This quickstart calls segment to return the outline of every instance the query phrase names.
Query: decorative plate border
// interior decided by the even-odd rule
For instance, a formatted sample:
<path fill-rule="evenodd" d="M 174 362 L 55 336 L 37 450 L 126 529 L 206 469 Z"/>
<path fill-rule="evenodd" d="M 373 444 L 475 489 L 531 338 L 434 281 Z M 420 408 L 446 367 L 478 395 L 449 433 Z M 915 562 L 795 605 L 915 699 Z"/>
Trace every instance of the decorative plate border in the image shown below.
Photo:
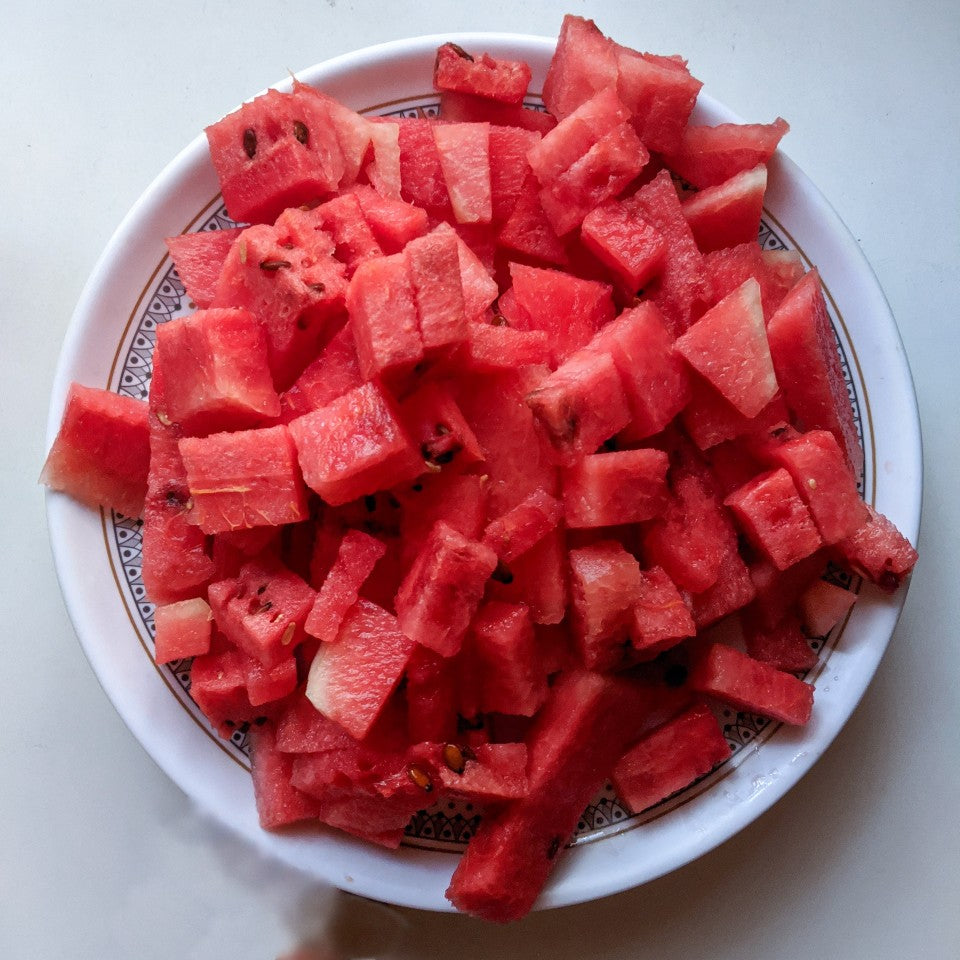
<path fill-rule="evenodd" d="M 609 781 L 583 814 L 570 845 L 592 842 L 649 822 L 690 801 L 731 773 L 744 758 L 747 746 L 755 748 L 773 737 L 782 725 L 752 714 L 717 708 L 717 715 L 732 753 L 730 758 L 709 774 L 649 810 L 634 814 L 618 799 Z M 116 352 L 108 388 L 143 401 L 148 395 L 157 326 L 197 309 L 190 299 L 168 255 L 157 264 L 127 322 Z M 148 600 L 141 576 L 142 521 L 115 513 L 103 516 L 104 541 L 120 596 L 145 653 L 153 663 L 153 604 Z M 875 487 L 875 455 L 872 432 L 864 430 L 864 420 L 869 424 L 869 403 L 854 346 L 832 295 L 824 283 L 823 288 L 859 439 L 865 450 L 865 466 L 858 486 L 872 504 Z M 461 852 L 476 828 L 480 814 L 469 804 L 449 801 L 418 812 L 409 823 L 403 845 L 447 852 Z M 179 703 L 223 751 L 246 770 L 250 767 L 247 725 L 239 727 L 228 742 L 218 737 L 189 696 L 190 660 L 183 660 L 155 667 Z M 435 97 L 419 96 L 374 106 L 358 112 L 393 117 L 436 117 L 439 106 Z M 809 267 L 810 261 L 784 226 L 765 209 L 757 239 L 764 250 L 797 250 Z M 218 195 L 197 214 L 183 233 L 211 231 L 235 226 Z M 813 682 L 821 674 L 842 637 L 849 616 L 826 636 L 810 640 L 820 659 L 810 671 L 796 675 Z M 862 583 L 831 566 L 824 578 L 858 594 Z M 542 109 L 541 100 L 528 101 L 527 106 Z"/>

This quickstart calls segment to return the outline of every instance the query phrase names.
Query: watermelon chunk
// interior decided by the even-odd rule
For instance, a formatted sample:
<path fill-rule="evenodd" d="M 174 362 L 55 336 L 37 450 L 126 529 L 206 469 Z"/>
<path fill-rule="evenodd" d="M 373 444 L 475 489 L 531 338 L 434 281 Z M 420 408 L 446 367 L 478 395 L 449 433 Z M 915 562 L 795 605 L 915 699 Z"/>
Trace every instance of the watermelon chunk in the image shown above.
<path fill-rule="evenodd" d="M 423 470 L 423 462 L 404 431 L 391 401 L 374 382 L 359 386 L 319 409 L 292 421 L 289 426 L 305 482 L 331 505 L 340 505 L 414 478 Z"/>
<path fill-rule="evenodd" d="M 692 689 L 713 696 L 738 709 L 752 712 L 793 725 L 804 725 L 809 719 L 813 703 L 813 687 L 795 678 L 732 648 L 721 644 L 712 644 L 697 661 L 689 677 L 689 684 Z"/>
<path fill-rule="evenodd" d="M 453 232 L 434 231 L 424 236 L 413 240 L 405 248 L 408 269 L 414 290 L 420 335 L 425 350 L 429 351 L 453 346 L 468 339 L 468 326 L 464 303 L 463 287 L 459 270 L 459 245 Z"/>
<path fill-rule="evenodd" d="M 337 722 L 353 737 L 361 739 L 368 733 L 402 676 L 413 649 L 413 641 L 402 632 L 395 617 L 369 601 L 359 600 L 342 622 L 336 642 L 322 645 L 311 665 L 306 691 L 307 697 L 321 714 Z"/>
<path fill-rule="evenodd" d="M 275 733 L 269 723 L 251 729 L 251 771 L 258 815 L 262 828 L 271 830 L 304 820 L 317 818 L 321 807 L 316 799 L 291 786 L 293 758 L 277 749 Z"/>
<path fill-rule="evenodd" d="M 449 123 L 435 126 L 433 131 L 442 170 L 455 220 L 459 223 L 489 223 L 493 217 L 490 172 L 490 126 L 485 123 Z"/>
<path fill-rule="evenodd" d="M 411 742 L 434 742 L 445 743 L 453 741 L 457 734 L 457 692 L 456 677 L 457 659 L 445 657 L 417 643 L 412 652 L 406 668 L 406 697 L 408 709 L 407 725 L 408 737 Z"/>
<path fill-rule="evenodd" d="M 433 77 L 434 88 L 440 91 L 449 90 L 487 98 L 508 104 L 518 105 L 522 103 L 531 79 L 530 67 L 524 62 L 496 59 L 485 53 L 476 58 L 454 43 L 445 43 L 438 48 Z"/>
<path fill-rule="evenodd" d="M 599 260 L 605 264 L 628 289 L 635 293 L 661 269 L 666 249 L 666 242 L 661 232 L 645 220 L 630 206 L 614 200 L 595 206 L 584 218 L 581 224 L 581 241 Z"/>
<path fill-rule="evenodd" d="M 639 813 L 691 784 L 730 756 L 731 750 L 712 713 L 705 704 L 697 704 L 648 734 L 619 760 L 613 772 L 612 780 L 618 796 L 624 800 L 632 811 Z"/>
<path fill-rule="evenodd" d="M 66 492 L 87 506 L 112 508 L 128 516 L 137 517 L 143 512 L 150 460 L 150 438 L 147 403 L 105 390 L 71 383 L 61 424 L 42 471 L 40 481 L 54 490 Z"/>
<path fill-rule="evenodd" d="M 665 571 L 657 566 L 641 572 L 642 586 L 632 608 L 632 621 L 629 625 L 630 638 L 634 648 L 645 659 L 649 659 L 684 639 L 695 635 L 696 628 L 688 603 Z"/>
<path fill-rule="evenodd" d="M 244 231 L 242 227 L 220 229 L 209 229 L 194 233 L 187 233 L 167 238 L 164 241 L 188 295 L 198 308 L 205 308 L 211 306 L 215 298 L 218 279 L 229 251 L 237 237 Z"/>
<path fill-rule="evenodd" d="M 703 189 L 682 204 L 682 209 L 699 248 L 705 252 L 755 241 L 759 230 L 767 181 L 766 167 L 761 164 L 755 168 L 736 174 L 723 183 Z"/>
<path fill-rule="evenodd" d="M 483 542 L 495 551 L 501 563 L 509 563 L 530 549 L 555 528 L 563 515 L 563 507 L 560 501 L 546 493 L 543 488 L 539 488 L 510 510 L 487 525 L 483 535 Z"/>
<path fill-rule="evenodd" d="M 210 649 L 213 617 L 209 606 L 203 598 L 198 597 L 157 606 L 154 613 L 155 635 L 155 659 L 158 664 L 189 658 L 207 653 Z"/>
<path fill-rule="evenodd" d="M 303 520 L 308 517 L 306 493 L 297 463 L 297 453 L 287 426 L 279 425 L 274 427 L 214 434 L 206 437 L 184 437 L 178 444 L 186 473 L 192 507 L 189 518 L 207 534 L 259 526 L 278 526 Z"/>
<path fill-rule="evenodd" d="M 828 635 L 835 625 L 845 617 L 857 599 L 857 594 L 824 580 L 817 580 L 801 595 L 799 605 L 803 626 L 810 636 L 823 637 Z"/>
<path fill-rule="evenodd" d="M 788 614 L 773 626 L 764 627 L 755 616 L 749 615 L 749 611 L 742 611 L 741 618 L 746 652 L 754 659 L 767 664 L 781 671 L 793 672 L 810 670 L 817 662 L 817 657 L 802 629 L 800 619 L 794 614 Z"/>
<path fill-rule="evenodd" d="M 869 518 L 852 535 L 836 545 L 837 552 L 844 565 L 878 585 L 887 592 L 894 592 L 911 572 L 918 559 L 917 552 L 890 520 L 872 508 L 868 507 Z"/>

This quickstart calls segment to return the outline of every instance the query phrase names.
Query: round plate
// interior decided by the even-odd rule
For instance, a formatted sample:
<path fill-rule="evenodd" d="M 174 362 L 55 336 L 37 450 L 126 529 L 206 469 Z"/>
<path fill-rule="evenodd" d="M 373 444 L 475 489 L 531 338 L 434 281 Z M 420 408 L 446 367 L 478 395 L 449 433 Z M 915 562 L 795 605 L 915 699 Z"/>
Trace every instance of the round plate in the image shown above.
<path fill-rule="evenodd" d="M 435 910 L 451 910 L 444 894 L 459 851 L 476 822 L 468 809 L 433 810 L 414 818 L 407 843 L 393 853 L 330 831 L 274 834 L 260 830 L 254 805 L 244 735 L 239 731 L 232 742 L 219 741 L 189 700 L 187 663 L 158 668 L 152 659 L 152 610 L 140 582 L 140 522 L 84 509 L 60 494 L 48 495 L 48 513 L 56 565 L 69 611 L 89 661 L 121 716 L 152 757 L 187 794 L 258 848 L 312 875 L 347 890 L 387 902 Z M 537 904 L 548 908 L 588 900 L 646 882 L 707 852 L 750 822 L 785 793 L 826 749 L 860 700 L 894 629 L 906 592 L 891 598 L 849 579 L 843 584 L 861 593 L 848 621 L 820 642 L 820 662 L 806 679 L 817 687 L 811 724 L 799 730 L 731 711 L 720 714 L 734 757 L 702 781 L 641 816 L 631 817 L 608 788 L 585 813 L 574 843 Z M 772 160 L 761 237 L 765 249 L 797 248 L 806 263 L 819 266 L 865 449 L 864 497 L 914 541 L 918 531 L 921 488 L 920 432 L 914 393 L 900 339 L 882 292 L 855 242 L 826 201 L 791 162 L 779 154 Z M 66 337 L 54 385 L 47 442 L 56 434 L 70 380 L 146 398 L 155 325 L 192 309 L 162 243 L 170 234 L 229 225 L 201 135 L 172 161 L 125 218 L 100 259 L 82 295 Z M 430 79 L 437 45 L 448 40 L 501 57 L 526 59 L 534 70 L 531 90 L 540 90 L 555 40 L 498 33 L 424 37 L 361 50 L 304 71 L 300 77 L 357 110 L 369 114 L 428 115 L 437 106 Z M 717 123 L 739 119 L 703 94 L 694 115 L 698 122 Z"/>

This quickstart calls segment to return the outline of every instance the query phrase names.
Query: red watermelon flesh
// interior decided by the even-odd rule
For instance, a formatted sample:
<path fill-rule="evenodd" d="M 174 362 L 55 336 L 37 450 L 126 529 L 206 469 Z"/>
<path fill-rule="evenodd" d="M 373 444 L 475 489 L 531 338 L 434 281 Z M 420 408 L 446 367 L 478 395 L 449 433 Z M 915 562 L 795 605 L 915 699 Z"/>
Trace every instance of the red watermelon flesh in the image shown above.
<path fill-rule="evenodd" d="M 496 554 L 483 544 L 466 538 L 447 523 L 438 521 L 403 581 L 396 596 L 396 608 L 401 629 L 415 641 L 445 656 L 452 656 L 458 651 L 469 624 L 482 598 L 486 582 L 498 564 Z"/>
<path fill-rule="evenodd" d="M 545 330 L 520 330 L 512 328 L 507 324 L 477 322 L 469 324 L 469 366 L 473 371 L 490 372 L 513 370 L 526 366 L 549 363 L 551 355 L 549 336 Z"/>
<path fill-rule="evenodd" d="M 412 652 L 406 668 L 406 696 L 408 708 L 407 731 L 410 742 L 433 742 L 446 743 L 455 740 L 457 733 L 457 692 L 456 677 L 457 659 L 445 657 L 417 643 Z"/>
<path fill-rule="evenodd" d="M 800 597 L 799 606 L 803 628 L 811 637 L 826 637 L 837 623 L 846 616 L 857 599 L 857 594 L 837 585 L 821 579 L 816 581 L 808 587 Z"/>
<path fill-rule="evenodd" d="M 414 292 L 421 340 L 426 351 L 434 351 L 453 346 L 468 338 L 468 326 L 464 303 L 464 292 L 459 270 L 459 245 L 454 234 L 444 231 L 434 231 L 424 236 L 413 240 L 405 248 L 408 270 Z"/>
<path fill-rule="evenodd" d="M 764 557 L 758 557 L 749 564 L 750 577 L 755 589 L 755 597 L 745 615 L 754 622 L 760 630 L 771 630 L 794 610 L 803 592 L 822 575 L 827 563 L 826 552 L 821 550 L 798 562 L 784 571 L 779 570 L 772 562 Z"/>
<path fill-rule="evenodd" d="M 616 278 L 629 290 L 635 293 L 660 270 L 666 249 L 666 243 L 661 233 L 629 207 L 617 201 L 613 200 L 597 206 L 584 217 L 581 226 L 581 240 L 590 251 L 615 274 Z"/>
<path fill-rule="evenodd" d="M 453 397 L 451 388 L 441 381 L 431 381 L 424 384 L 404 399 L 400 405 L 400 415 L 408 434 L 428 466 L 450 469 L 459 469 L 484 459 L 483 451 Z"/>
<path fill-rule="evenodd" d="M 543 100 L 550 113 L 562 120 L 598 91 L 608 86 L 615 86 L 618 74 L 615 49 L 612 42 L 600 32 L 593 21 L 567 13 L 563 19 L 555 52 L 550 63 L 543 87 Z"/>
<path fill-rule="evenodd" d="M 620 374 L 623 388 L 632 414 L 631 434 L 639 439 L 659 433 L 683 409 L 690 397 L 689 376 L 683 360 L 674 349 L 674 342 L 656 305 L 648 302 L 624 311 L 614 321 L 606 325 L 591 343 L 591 347 L 610 353 Z"/>
<path fill-rule="evenodd" d="M 363 169 L 364 175 L 377 194 L 386 200 L 401 201 L 401 173 L 399 139 L 399 127 L 395 120 L 376 117 L 369 121 L 370 150 L 367 155 L 369 159 Z"/>
<path fill-rule="evenodd" d="M 540 263 L 564 266 L 570 261 L 564 243 L 559 237 L 545 214 L 541 200 L 539 184 L 531 170 L 522 182 L 516 204 L 497 235 L 498 245 L 509 254 L 516 254 Z"/>
<path fill-rule="evenodd" d="M 565 170 L 542 185 L 540 197 L 544 212 L 559 237 L 568 234 L 598 205 L 617 196 L 640 172 L 648 160 L 649 155 L 629 123 L 623 122 L 605 133 Z"/>
<path fill-rule="evenodd" d="M 521 329 L 543 330 L 547 332 L 553 345 L 553 359 L 555 367 L 567 360 L 578 350 L 587 345 L 596 333 L 615 316 L 611 289 L 608 285 L 594 281 L 577 278 L 558 270 L 544 269 L 513 263 L 510 267 L 513 295 L 518 309 L 514 325 Z"/>
<path fill-rule="evenodd" d="M 434 88 L 440 91 L 447 90 L 470 94 L 514 105 L 521 104 L 526 93 L 531 77 L 530 67 L 524 62 L 497 59 L 485 53 L 475 57 L 455 44 L 445 43 L 438 48 L 433 77 Z"/>
<path fill-rule="evenodd" d="M 703 260 L 709 290 L 708 303 L 715 304 L 752 277 L 760 284 L 762 306 L 765 319 L 769 320 L 787 292 L 803 277 L 804 270 L 800 255 L 795 251 L 762 251 L 756 241 L 712 251 L 706 255 Z"/>
<path fill-rule="evenodd" d="M 666 249 L 660 272 L 647 294 L 661 310 L 672 334 L 676 337 L 689 327 L 708 296 L 703 257 L 698 248 L 682 210 L 676 191 L 668 171 L 664 170 L 624 203 L 663 235 Z"/>
<path fill-rule="evenodd" d="M 357 744 L 341 725 L 321 714 L 307 697 L 302 688 L 288 698 L 285 707 L 276 718 L 276 745 L 278 750 L 293 754 L 318 754 L 356 750 Z"/>
<path fill-rule="evenodd" d="M 682 209 L 699 248 L 705 252 L 755 241 L 759 230 L 767 181 L 766 167 L 761 164 L 754 168 L 737 174 L 721 184 L 701 190 L 682 204 Z"/>
<path fill-rule="evenodd" d="M 455 220 L 459 223 L 489 223 L 492 218 L 492 200 L 490 178 L 490 125 L 485 123 L 446 123 L 433 126 L 433 131 L 442 170 Z"/>
<path fill-rule="evenodd" d="M 271 668 L 291 656 L 296 646 L 302 639 L 302 628 L 315 599 L 315 591 L 298 576 L 279 562 L 258 558 L 242 566 L 237 577 L 209 584 L 208 598 L 218 629 L 241 651 Z"/>
<path fill-rule="evenodd" d="M 232 218 L 239 222 L 272 222 L 285 208 L 311 202 L 329 195 L 338 187 L 344 174 L 344 156 L 332 127 L 326 100 L 301 85 L 295 93 L 286 94 L 271 90 L 206 129 L 211 159 L 219 180 L 225 204 Z"/>
<path fill-rule="evenodd" d="M 661 513 L 666 506 L 668 494 L 666 480 L 668 457 L 663 451 L 648 448 L 587 455 L 561 472 L 565 519 L 569 528 L 591 528 L 643 522 Z"/>
<path fill-rule="evenodd" d="M 525 155 L 540 138 L 536 132 L 513 127 L 494 125 L 489 128 L 489 145 L 492 205 L 492 218 L 495 223 L 503 223 L 513 211 L 520 196 L 523 183 L 531 169 Z"/>
<path fill-rule="evenodd" d="M 569 672 L 556 684 L 528 736 L 528 795 L 507 804 L 500 812 L 484 819 L 456 868 L 446 895 L 459 910 L 497 922 L 507 922 L 525 915 L 534 904 L 582 812 L 640 726 L 636 715 L 641 712 L 636 691 L 620 681 L 589 672 Z"/>
<path fill-rule="evenodd" d="M 632 608 L 642 595 L 643 581 L 639 564 L 635 558 L 614 541 L 600 541 L 569 552 L 573 634 L 578 644 L 582 661 L 589 669 L 607 670 L 624 665 L 625 648 L 628 644 L 627 633 Z"/>
<path fill-rule="evenodd" d="M 802 498 L 807 505 L 825 543 L 832 544 L 853 534 L 868 518 L 867 508 L 859 496 L 854 478 L 842 450 L 833 434 L 825 430 L 807 432 L 771 450 L 771 459 L 788 470 Z"/>
<path fill-rule="evenodd" d="M 773 399 L 778 387 L 766 334 L 758 284 L 750 278 L 739 288 L 710 309 L 675 342 L 674 348 L 746 418 L 755 417 Z"/>
<path fill-rule="evenodd" d="M 731 614 L 744 608 L 754 600 L 756 592 L 748 567 L 738 552 L 735 543 L 729 546 L 726 555 L 722 560 L 719 574 L 717 580 L 703 592 L 693 594 L 690 598 L 691 612 L 698 631 L 701 631 Z"/>
<path fill-rule="evenodd" d="M 154 612 L 155 635 L 154 639 L 155 651 L 154 657 L 157 663 L 165 663 L 201 655 L 209 652 L 212 632 L 212 613 L 206 601 L 201 596 L 177 602 L 157 605 Z"/>
<path fill-rule="evenodd" d="M 281 421 L 287 423 L 306 413 L 324 406 L 363 383 L 350 324 L 346 324 L 325 346 L 318 357 L 308 365 L 289 389 L 280 395 Z"/>
<path fill-rule="evenodd" d="M 248 699 L 253 707 L 259 707 L 282 700 L 296 688 L 298 675 L 297 660 L 292 653 L 274 665 L 268 668 L 255 657 L 246 657 L 243 662 L 243 667 Z"/>
<path fill-rule="evenodd" d="M 335 245 L 335 256 L 346 265 L 348 278 L 355 270 L 357 265 L 364 260 L 381 256 L 383 251 L 376 239 L 365 217 L 358 197 L 354 194 L 342 194 L 316 207 L 310 214 L 316 219 L 319 228 L 325 231 L 332 239 Z"/>
<path fill-rule="evenodd" d="M 490 601 L 479 609 L 471 624 L 468 643 L 470 648 L 471 675 L 468 679 L 471 686 L 477 688 L 477 703 L 480 711 L 533 717 L 547 698 L 546 674 L 537 657 L 537 646 L 529 609 L 524 605 Z"/>
<path fill-rule="evenodd" d="M 401 195 L 403 200 L 437 216 L 452 217 L 449 193 L 443 176 L 438 149 L 433 133 L 436 123 L 428 118 L 402 118 L 399 122 L 399 138 L 401 173 Z"/>
<path fill-rule="evenodd" d="M 644 659 L 650 659 L 684 639 L 695 635 L 696 629 L 688 603 L 665 571 L 657 566 L 641 572 L 642 587 L 632 609 L 632 621 L 629 625 L 630 638 L 634 648 Z"/>
<path fill-rule="evenodd" d="M 306 493 L 297 463 L 297 452 L 287 426 L 280 426 L 215 434 L 205 437 L 185 437 L 179 441 L 179 450 L 186 472 L 192 507 L 189 518 L 207 534 L 258 526 L 278 526 L 307 519 Z"/>
<path fill-rule="evenodd" d="M 326 234 L 296 222 L 308 215 L 302 211 L 287 210 L 282 227 L 259 225 L 246 229 L 235 242 L 228 255 L 219 279 L 213 307 L 239 307 L 249 310 L 263 325 L 267 334 L 270 368 L 278 391 L 288 388 L 336 329 L 343 311 L 346 288 L 343 265 L 333 258 L 334 244 Z M 310 247 L 297 246 L 293 238 L 310 237 Z"/>
<path fill-rule="evenodd" d="M 190 674 L 190 695 L 203 714 L 222 737 L 229 738 L 236 729 L 265 715 L 265 708 L 252 706 L 247 695 L 246 677 L 243 667 L 245 656 L 240 650 L 222 647 L 192 659 Z"/>
<path fill-rule="evenodd" d="M 688 683 L 692 689 L 714 697 L 740 710 L 744 710 L 794 725 L 804 725 L 809 719 L 813 703 L 813 687 L 790 675 L 758 661 L 731 647 L 714 643 L 698 659 L 691 672 Z"/>
<path fill-rule="evenodd" d="M 195 597 L 214 572 L 214 564 L 207 552 L 207 536 L 190 521 L 190 495 L 186 473 L 174 434 L 154 420 L 150 427 L 150 465 L 143 519 L 142 578 L 149 597 L 155 603 L 171 602 Z"/>
<path fill-rule="evenodd" d="M 400 681 L 413 648 L 413 641 L 402 632 L 396 618 L 378 606 L 361 599 L 350 611 L 342 623 L 335 643 L 322 644 L 311 666 L 306 692 L 307 697 L 323 715 L 340 723 L 351 736 L 361 740 L 370 731 L 388 698 Z"/>
<path fill-rule="evenodd" d="M 147 403 L 109 391 L 71 383 L 61 424 L 42 471 L 40 481 L 54 490 L 65 492 L 87 506 L 111 508 L 132 518 L 142 514 L 147 493 L 150 462 L 150 434 Z"/>
<path fill-rule="evenodd" d="M 740 614 L 746 652 L 754 659 L 786 672 L 796 672 L 810 670 L 817 662 L 817 656 L 803 632 L 799 617 L 794 613 L 788 614 L 772 627 L 763 627 L 748 609 Z"/>
<path fill-rule="evenodd" d="M 400 252 L 408 242 L 426 233 L 428 229 L 428 217 L 426 211 L 417 206 L 399 199 L 381 196 L 369 185 L 359 184 L 350 188 L 350 193 L 357 197 L 366 220 L 384 253 L 390 255 Z"/>
<path fill-rule="evenodd" d="M 345 534 L 340 546 L 337 558 L 318 592 L 304 627 L 308 633 L 324 642 L 331 643 L 336 641 L 343 620 L 352 606 L 357 602 L 360 589 L 372 572 L 377 562 L 386 552 L 386 546 L 378 539 L 358 530 L 350 530 Z"/>
<path fill-rule="evenodd" d="M 563 516 L 563 504 L 539 487 L 516 506 L 488 524 L 483 534 L 483 542 L 494 550 L 502 563 L 509 563 L 531 548 L 556 527 Z"/>
<path fill-rule="evenodd" d="M 279 416 L 280 404 L 274 388 L 268 363 L 268 348 L 265 330 L 248 311 L 240 309 L 214 308 L 171 320 L 158 327 L 153 366 L 177 372 L 165 380 L 162 409 L 157 408 L 157 414 L 178 425 L 188 434 L 200 434 L 254 426 Z"/>
<path fill-rule="evenodd" d="M 789 292 L 768 322 L 767 335 L 776 374 L 788 406 L 799 428 L 804 430 L 825 429 L 833 433 L 844 450 L 855 476 L 859 476 L 863 465 L 863 453 L 858 440 L 854 418 L 846 388 L 835 338 L 821 290 L 818 271 L 814 268 Z"/>
<path fill-rule="evenodd" d="M 407 259 L 402 253 L 362 262 L 351 279 L 346 301 L 361 373 L 366 381 L 376 377 L 399 379 L 406 375 L 423 359 L 424 347 L 419 328 L 415 295 L 407 267 Z"/>
<path fill-rule="evenodd" d="M 721 124 L 716 127 L 687 125 L 676 151 L 671 151 L 666 158 L 672 170 L 698 188 L 703 188 L 720 184 L 737 174 L 768 162 L 775 151 L 779 142 L 789 129 L 789 125 L 780 117 L 771 124 Z"/>
<path fill-rule="evenodd" d="M 705 704 L 697 704 L 648 734 L 619 760 L 614 770 L 612 779 L 618 794 L 634 812 L 641 812 L 686 787 L 729 757 L 731 750 L 713 714 Z"/>
<path fill-rule="evenodd" d="M 494 125 L 519 129 L 535 133 L 544 134 L 556 126 L 557 121 L 554 116 L 536 109 L 529 109 L 519 105 L 507 104 L 469 94 L 450 91 L 440 91 L 440 116 L 444 121 L 457 122 L 486 122 Z"/>
<path fill-rule="evenodd" d="M 918 559 L 917 552 L 889 519 L 868 506 L 869 518 L 852 535 L 836 545 L 837 553 L 847 567 L 862 575 L 888 592 L 896 590 L 912 570 Z"/>
<path fill-rule="evenodd" d="M 498 571 L 498 575 L 506 574 L 491 583 L 488 591 L 491 598 L 514 603 L 522 603 L 529 607 L 533 621 L 539 625 L 559 624 L 564 619 L 569 601 L 566 576 L 566 546 L 564 534 L 560 527 L 556 527 L 526 551 L 517 557 L 503 570 Z"/>
<path fill-rule="evenodd" d="M 205 308 L 211 306 L 215 298 L 218 279 L 224 262 L 234 241 L 243 231 L 243 227 L 206 230 L 194 233 L 186 233 L 166 238 L 165 242 L 175 267 L 188 295 L 198 308 Z"/>
<path fill-rule="evenodd" d="M 320 810 L 319 802 L 291 785 L 293 761 L 291 757 L 277 749 L 274 729 L 268 724 L 251 728 L 251 770 L 256 804 L 261 826 L 271 830 L 304 820 L 317 818 Z"/>
<path fill-rule="evenodd" d="M 588 348 L 574 354 L 527 396 L 526 401 L 544 428 L 558 452 L 561 462 L 571 463 L 596 450 L 604 442 L 614 436 L 630 422 L 630 415 L 617 368 L 609 354 L 593 351 Z"/>
<path fill-rule="evenodd" d="M 414 478 L 424 469 L 422 460 L 406 435 L 392 402 L 376 384 L 372 382 L 355 388 L 323 407 L 292 421 L 289 426 L 305 482 L 329 504 L 336 506 Z"/>

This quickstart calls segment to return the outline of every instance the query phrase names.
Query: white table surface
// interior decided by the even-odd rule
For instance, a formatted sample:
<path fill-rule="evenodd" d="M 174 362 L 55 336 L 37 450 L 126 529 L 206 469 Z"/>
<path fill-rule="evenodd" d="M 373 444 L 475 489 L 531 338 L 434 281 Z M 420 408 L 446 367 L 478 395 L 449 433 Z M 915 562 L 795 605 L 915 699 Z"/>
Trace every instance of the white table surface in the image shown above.
<path fill-rule="evenodd" d="M 960 523 L 956 388 L 960 353 L 960 6 L 955 0 L 766 2 L 446 2 L 347 0 L 132 3 L 128 1 L 9 3 L 0 19 L 0 414 L 3 549 L 0 553 L 4 669 L 0 675 L 0 959 L 11 960 L 271 959 L 311 936 L 331 941 L 335 956 L 470 958 L 785 958 L 815 955 L 876 960 L 960 957 L 960 641 L 956 562 Z M 555 34 L 565 9 L 592 17 L 619 41 L 661 53 L 681 52 L 712 94 L 750 120 L 786 116 L 793 128 L 783 146 L 834 204 L 872 262 L 899 324 L 914 374 L 925 435 L 925 497 L 920 561 L 897 633 L 863 702 L 828 753 L 790 794 L 745 831 L 696 863 L 636 890 L 588 905 L 541 913 L 509 928 L 494 928 L 460 917 L 383 908 L 320 888 L 256 856 L 197 814 L 122 725 L 82 654 L 57 589 L 37 475 L 43 458 L 48 396 L 61 340 L 85 279 L 120 218 L 163 165 L 203 127 L 285 73 L 366 44 L 423 33 L 481 29 Z"/>

